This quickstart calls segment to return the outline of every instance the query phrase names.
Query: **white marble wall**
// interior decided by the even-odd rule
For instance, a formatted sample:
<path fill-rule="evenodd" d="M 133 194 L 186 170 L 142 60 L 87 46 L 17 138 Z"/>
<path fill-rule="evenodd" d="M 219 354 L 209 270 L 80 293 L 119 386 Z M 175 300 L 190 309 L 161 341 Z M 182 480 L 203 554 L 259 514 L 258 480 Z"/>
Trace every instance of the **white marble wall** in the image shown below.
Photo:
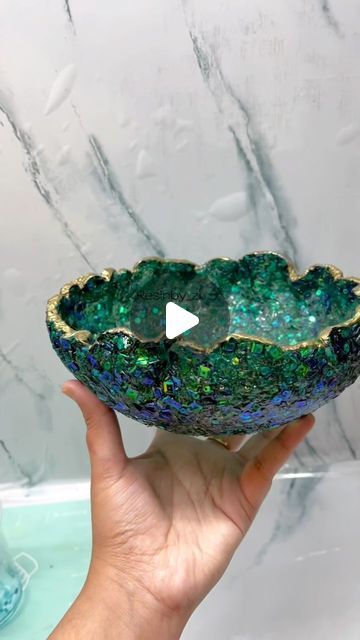
<path fill-rule="evenodd" d="M 276 249 L 290 256 L 301 270 L 316 262 L 334 262 L 348 275 L 359 275 L 360 149 L 360 101 L 358 60 L 360 53 L 360 6 L 357 0 L 227 0 L 162 0 L 125 2 L 88 0 L 1 0 L 0 15 L 0 481 L 37 482 L 45 477 L 57 478 L 85 475 L 88 469 L 82 428 L 77 409 L 59 393 L 59 385 L 68 375 L 51 350 L 44 323 L 45 302 L 65 282 L 83 273 L 108 266 L 129 267 L 142 256 L 158 254 L 201 261 L 217 255 L 238 256 L 256 249 Z M 358 457 L 360 452 L 359 386 L 355 385 L 331 405 L 318 412 L 318 425 L 293 463 L 307 467 Z M 130 453 L 140 453 L 153 431 L 123 418 L 125 442 Z"/>
<path fill-rule="evenodd" d="M 360 636 L 359 609 L 359 586 L 360 556 L 358 552 L 358 539 L 360 532 L 360 504 L 358 498 L 360 486 L 360 462 L 333 464 L 328 472 L 310 477 L 276 480 L 247 536 L 235 553 L 226 573 L 192 616 L 182 636 L 182 640 L 196 640 L 201 637 L 210 640 L 303 640 L 307 638 L 314 640 L 357 640 Z"/>

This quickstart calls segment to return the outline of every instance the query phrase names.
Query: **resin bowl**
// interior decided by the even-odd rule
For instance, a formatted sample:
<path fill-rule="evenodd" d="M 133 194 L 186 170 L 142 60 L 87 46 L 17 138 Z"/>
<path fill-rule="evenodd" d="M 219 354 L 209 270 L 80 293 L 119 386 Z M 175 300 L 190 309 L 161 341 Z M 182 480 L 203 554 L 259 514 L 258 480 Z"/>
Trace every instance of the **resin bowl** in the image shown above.
<path fill-rule="evenodd" d="M 238 260 L 216 258 L 202 265 L 184 261 L 145 258 L 131 270 L 105 269 L 100 275 L 86 274 L 64 286 L 47 304 L 47 325 L 53 347 L 64 365 L 108 406 L 142 423 L 182 434 L 202 435 L 250 433 L 279 426 L 314 411 L 338 395 L 360 375 L 360 279 L 345 278 L 340 270 L 330 265 L 314 265 L 300 276 L 285 258 L 275 252 L 254 252 Z M 199 278 L 213 292 L 192 303 L 178 303 L 201 316 L 199 326 L 171 340 L 165 336 L 165 306 L 175 291 L 188 291 Z M 203 312 L 210 322 L 201 322 Z"/>

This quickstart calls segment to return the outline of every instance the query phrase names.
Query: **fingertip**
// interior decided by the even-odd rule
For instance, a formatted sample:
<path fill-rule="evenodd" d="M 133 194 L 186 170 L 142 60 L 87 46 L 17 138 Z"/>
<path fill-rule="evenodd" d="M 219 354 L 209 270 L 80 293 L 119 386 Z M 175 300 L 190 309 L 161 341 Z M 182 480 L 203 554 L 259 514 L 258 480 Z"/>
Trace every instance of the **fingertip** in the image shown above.
<path fill-rule="evenodd" d="M 67 380 L 60 387 L 63 394 L 68 396 L 71 395 L 73 386 L 76 381 L 74 380 Z"/>
<path fill-rule="evenodd" d="M 309 414 L 306 416 L 305 417 L 308 421 L 309 428 L 311 428 L 315 423 L 315 416 L 313 414 Z"/>
<path fill-rule="evenodd" d="M 88 395 L 94 395 L 83 383 L 78 380 L 73 379 L 65 381 L 62 385 L 61 388 L 62 393 L 75 400 L 76 399 Z"/>
<path fill-rule="evenodd" d="M 313 414 L 308 414 L 303 416 L 289 425 L 290 428 L 297 428 L 301 427 L 304 430 L 309 430 L 314 426 L 315 422 L 315 418 Z"/>
<path fill-rule="evenodd" d="M 287 425 L 278 437 L 283 443 L 286 443 L 287 448 L 291 451 L 295 449 L 306 437 L 312 428 L 315 422 L 315 418 L 311 413 Z"/>
<path fill-rule="evenodd" d="M 120 429 L 118 420 L 114 410 L 99 399 L 88 387 L 78 380 L 71 379 L 64 382 L 61 386 L 62 392 L 70 398 L 77 404 L 81 411 L 86 425 L 86 440 L 90 455 L 92 465 L 100 474 L 102 466 L 107 468 L 114 467 L 114 472 L 116 475 L 119 465 L 119 460 L 126 458 Z"/>

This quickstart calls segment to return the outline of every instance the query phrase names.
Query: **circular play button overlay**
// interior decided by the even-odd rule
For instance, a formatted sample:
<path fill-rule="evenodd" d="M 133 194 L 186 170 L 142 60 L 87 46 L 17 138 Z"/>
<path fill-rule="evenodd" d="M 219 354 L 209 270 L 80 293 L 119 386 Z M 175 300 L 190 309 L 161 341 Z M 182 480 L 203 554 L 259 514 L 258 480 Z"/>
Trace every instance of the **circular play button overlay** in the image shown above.
<path fill-rule="evenodd" d="M 168 302 L 166 305 L 166 338 L 172 339 L 180 335 L 190 329 L 199 324 L 199 317 L 193 314 L 173 302 Z"/>
<path fill-rule="evenodd" d="M 131 290 L 130 324 L 131 330 L 141 338 L 149 340 L 158 338 L 161 334 L 165 334 L 168 339 L 178 338 L 195 343 L 202 347 L 210 347 L 216 342 L 226 337 L 229 329 L 230 319 L 228 305 L 220 289 L 207 277 L 198 273 L 193 267 L 178 274 L 165 269 L 153 273 L 153 277 L 135 279 Z"/>

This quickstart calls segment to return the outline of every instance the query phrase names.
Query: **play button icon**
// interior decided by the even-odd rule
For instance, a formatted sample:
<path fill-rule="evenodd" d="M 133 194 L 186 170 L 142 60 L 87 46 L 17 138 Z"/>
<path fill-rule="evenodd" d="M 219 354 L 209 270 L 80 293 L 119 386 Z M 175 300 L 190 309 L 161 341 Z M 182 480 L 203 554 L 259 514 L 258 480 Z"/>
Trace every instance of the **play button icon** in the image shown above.
<path fill-rule="evenodd" d="M 199 318 L 195 314 L 191 313 L 180 306 L 172 302 L 168 302 L 166 305 L 166 336 L 168 339 L 172 339 L 197 325 L 199 322 Z"/>
<path fill-rule="evenodd" d="M 219 282 L 213 280 L 207 274 L 208 265 L 198 266 L 185 262 L 163 262 L 148 258 L 133 271 L 131 286 L 124 298 L 129 308 L 129 323 L 131 331 L 138 339 L 146 341 L 164 341 L 166 350 L 173 347 L 165 342 L 174 339 L 180 344 L 190 343 L 201 348 L 211 347 L 228 336 L 230 324 L 231 291 L 223 292 Z M 114 319 L 125 304 L 120 302 L 114 306 Z"/>

